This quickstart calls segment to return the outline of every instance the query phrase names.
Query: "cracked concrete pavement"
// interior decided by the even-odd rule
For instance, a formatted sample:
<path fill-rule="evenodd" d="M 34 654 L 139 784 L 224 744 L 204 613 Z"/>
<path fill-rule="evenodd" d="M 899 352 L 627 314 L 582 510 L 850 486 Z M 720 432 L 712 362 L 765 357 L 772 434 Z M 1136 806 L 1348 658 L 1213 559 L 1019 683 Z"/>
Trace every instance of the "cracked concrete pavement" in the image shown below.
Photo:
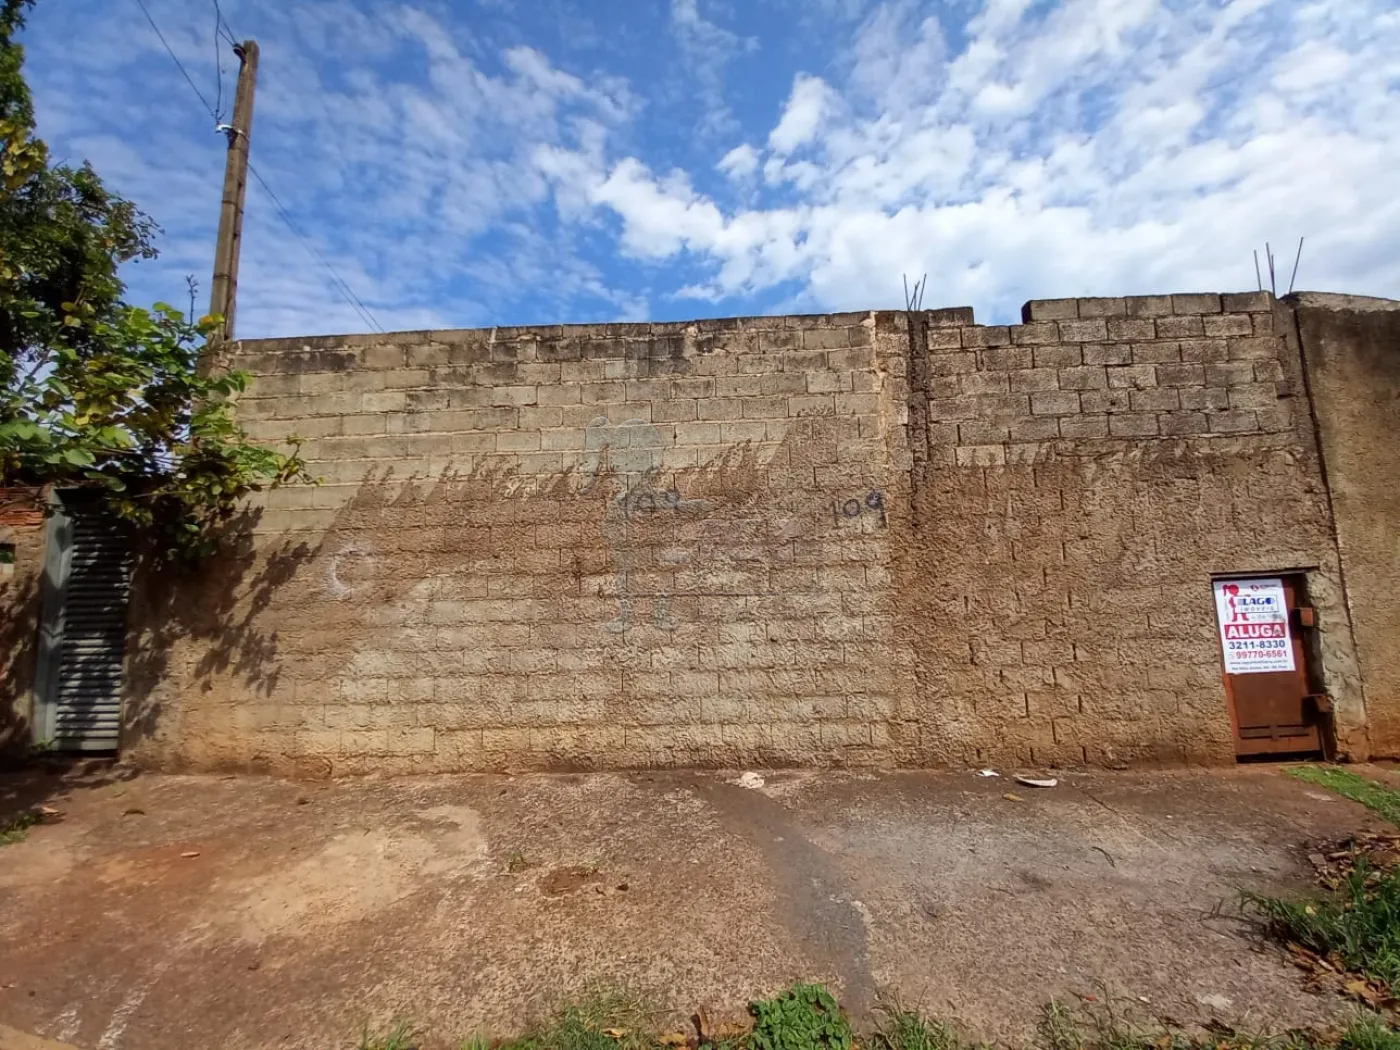
<path fill-rule="evenodd" d="M 738 785 L 734 772 L 442 777 L 299 782 L 253 777 L 22 774 L 0 778 L 0 811 L 43 799 L 64 815 L 0 851 L 0 1024 L 98 1050 L 352 1046 L 362 1024 L 410 1016 L 444 1047 L 472 1032 L 507 1032 L 596 981 L 634 987 L 679 1021 L 700 1005 L 734 1009 L 797 978 L 828 981 L 856 1014 L 868 1013 L 883 995 L 962 1021 L 989 1038 L 1024 1035 L 1051 996 L 1123 995 L 1145 1012 L 1187 1023 L 1217 1019 L 1260 1028 L 1321 1021 L 1346 1010 L 1342 1000 L 1304 993 L 1302 975 L 1216 907 L 1242 887 L 1299 892 L 1309 884 L 1301 843 L 1374 826 L 1363 809 L 1262 766 L 1221 772 L 1078 773 L 1045 791 L 963 773 L 773 772 L 758 790 Z"/>

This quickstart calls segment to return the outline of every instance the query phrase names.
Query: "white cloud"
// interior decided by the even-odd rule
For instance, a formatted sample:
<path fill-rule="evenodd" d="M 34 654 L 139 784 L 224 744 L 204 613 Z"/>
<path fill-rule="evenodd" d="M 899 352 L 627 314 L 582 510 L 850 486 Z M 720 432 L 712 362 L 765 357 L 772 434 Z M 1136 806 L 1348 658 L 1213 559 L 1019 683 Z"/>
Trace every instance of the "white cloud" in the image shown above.
<path fill-rule="evenodd" d="M 740 35 L 702 16 L 698 0 L 670 0 L 670 18 L 672 32 L 690 66 L 688 71 L 701 98 L 706 114 L 699 130 L 706 135 L 716 135 L 733 129 L 736 124 L 725 96 L 727 66 L 738 56 L 758 49 L 758 39 Z"/>
<path fill-rule="evenodd" d="M 1370 294 L 1400 294 L 1400 200 L 1392 190 L 1400 155 L 1400 14 L 1390 0 L 976 0 L 782 0 L 784 37 L 763 38 L 763 75 L 754 74 L 756 7 L 717 0 L 672 0 L 631 36 L 619 30 L 585 60 L 571 35 L 542 36 L 540 14 L 527 4 L 472 20 L 424 0 L 382 6 L 369 0 L 225 0 L 236 31 L 264 42 L 253 157 L 309 240 L 388 327 L 635 317 L 694 298 L 735 314 L 773 305 L 818 309 L 898 305 L 901 273 L 930 274 L 929 305 L 971 303 L 986 317 L 1009 318 L 1024 298 L 1253 286 L 1252 248 L 1308 238 L 1299 284 Z M 61 158 L 91 158 L 113 187 L 145 205 L 167 229 L 162 260 L 128 269 L 134 299 L 180 299 L 182 274 L 208 272 L 223 168 L 223 144 L 133 5 L 72 0 L 35 7 L 28 39 L 43 133 Z M 249 193 L 239 330 L 246 335 L 365 329 L 256 184 Z M 210 27 L 182 0 L 147 0 L 179 56 L 214 100 Z M 680 54 L 663 57 L 684 74 L 681 100 L 652 45 L 669 32 Z M 582 3 L 549 0 L 550 26 L 575 23 Z M 515 31 L 493 38 L 484 27 L 511 18 Z"/>
<path fill-rule="evenodd" d="M 760 161 L 760 153 L 752 146 L 745 143 L 729 151 L 716 165 L 717 169 L 732 178 L 742 179 L 752 175 L 757 171 Z"/>
<path fill-rule="evenodd" d="M 832 108 L 829 88 L 822 79 L 798 73 L 781 118 L 769 137 L 769 146 L 781 154 L 791 153 L 812 140 L 816 136 L 827 113 Z"/>
<path fill-rule="evenodd" d="M 1400 259 L 1388 247 L 1400 239 L 1400 202 L 1390 188 L 1399 162 L 1400 16 L 1368 0 L 1292 6 L 1281 0 L 1242 0 L 1169 6 L 1156 0 L 1066 0 L 1043 14 L 1021 0 L 990 0 L 968 24 L 969 40 L 958 54 L 947 54 L 941 27 L 910 1 L 881 4 L 865 20 L 843 85 L 801 74 L 769 137 L 770 154 L 739 146 L 719 162 L 722 172 L 762 170 L 774 199 L 729 210 L 677 174 L 658 179 L 633 157 L 613 166 L 593 200 L 620 218 L 622 247 L 655 258 L 686 256 L 709 267 L 710 278 L 686 285 L 682 293 L 716 299 L 750 296 L 793 280 L 803 282 L 802 302 L 821 307 L 893 305 L 901 272 L 929 273 L 938 301 L 976 304 L 1005 318 L 1024 297 L 1242 287 L 1252 283 L 1252 247 L 1308 235 L 1301 282 L 1373 294 L 1400 294 Z M 811 159 L 793 163 L 786 156 L 801 148 Z"/>

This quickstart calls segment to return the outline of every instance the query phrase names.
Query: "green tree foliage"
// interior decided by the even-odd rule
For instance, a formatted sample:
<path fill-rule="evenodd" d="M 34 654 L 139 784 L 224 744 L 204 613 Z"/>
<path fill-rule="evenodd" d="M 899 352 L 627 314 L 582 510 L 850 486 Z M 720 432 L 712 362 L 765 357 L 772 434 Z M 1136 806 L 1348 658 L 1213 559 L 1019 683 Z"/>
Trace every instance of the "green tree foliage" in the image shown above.
<path fill-rule="evenodd" d="M 0 484 L 91 486 L 103 492 L 112 510 L 158 539 L 161 551 L 174 556 L 201 556 L 216 547 L 219 530 L 246 494 L 308 478 L 296 441 L 283 451 L 252 443 L 235 422 L 231 397 L 245 387 L 245 375 L 200 368 L 218 319 L 189 320 L 164 303 L 149 311 L 125 304 L 119 269 L 125 262 L 154 256 L 155 225 L 131 203 L 107 191 L 92 167 L 51 164 L 45 143 L 35 137 L 32 99 L 23 75 L 23 49 L 15 40 L 32 0 L 0 0 Z"/>

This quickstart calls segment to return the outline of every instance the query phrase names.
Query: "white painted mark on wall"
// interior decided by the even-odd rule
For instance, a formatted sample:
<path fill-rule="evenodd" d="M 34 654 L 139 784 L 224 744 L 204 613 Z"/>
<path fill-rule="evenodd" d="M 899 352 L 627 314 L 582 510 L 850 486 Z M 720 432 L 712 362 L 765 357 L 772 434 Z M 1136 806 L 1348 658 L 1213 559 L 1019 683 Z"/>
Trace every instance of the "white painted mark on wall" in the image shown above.
<path fill-rule="evenodd" d="M 332 557 L 327 568 L 327 592 L 333 599 L 342 600 L 353 597 L 359 588 L 372 577 L 377 566 L 376 560 L 370 552 L 357 544 L 348 544 Z"/>

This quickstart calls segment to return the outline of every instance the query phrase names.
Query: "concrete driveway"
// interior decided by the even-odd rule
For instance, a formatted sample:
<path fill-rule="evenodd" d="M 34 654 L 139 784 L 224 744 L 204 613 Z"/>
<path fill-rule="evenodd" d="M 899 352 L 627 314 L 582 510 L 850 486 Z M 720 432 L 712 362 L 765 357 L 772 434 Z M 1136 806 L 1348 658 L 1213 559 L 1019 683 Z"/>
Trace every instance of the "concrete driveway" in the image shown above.
<path fill-rule="evenodd" d="M 1303 993 L 1302 975 L 1214 908 L 1244 887 L 1303 891 L 1309 883 L 1302 843 L 1373 826 L 1363 810 L 1264 766 L 1242 771 L 1071 775 L 1046 791 L 964 773 L 767 773 L 761 789 L 736 784 L 737 774 L 683 773 L 434 778 L 300 783 L 252 777 L 23 775 L 0 779 L 3 809 L 42 798 L 64 815 L 0 851 L 0 1023 L 99 1050 L 351 1046 L 362 1023 L 409 1015 L 444 1045 L 476 1031 L 504 1032 L 593 981 L 629 985 L 681 1019 L 701 1004 L 733 1009 L 798 977 L 828 981 L 858 1014 L 889 994 L 997 1038 L 1025 1034 L 1049 997 L 1123 995 L 1145 1012 L 1188 1023 L 1219 1019 L 1270 1028 L 1322 1020 L 1346 1009 L 1340 999 Z"/>

